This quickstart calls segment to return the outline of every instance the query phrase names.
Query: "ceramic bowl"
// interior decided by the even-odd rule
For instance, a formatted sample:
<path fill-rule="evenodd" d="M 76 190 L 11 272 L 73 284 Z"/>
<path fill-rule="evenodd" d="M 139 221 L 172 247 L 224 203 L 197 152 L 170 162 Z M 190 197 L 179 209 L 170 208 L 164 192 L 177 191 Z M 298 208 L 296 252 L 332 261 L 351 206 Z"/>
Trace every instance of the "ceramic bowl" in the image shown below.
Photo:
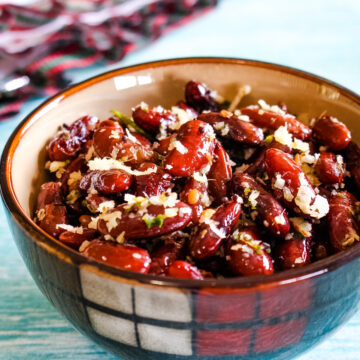
<path fill-rule="evenodd" d="M 289 359 L 309 349 L 342 324 L 356 312 L 360 297 L 360 250 L 359 246 L 299 269 L 285 271 L 276 275 L 199 281 L 167 278 L 122 271 L 88 259 L 49 236 L 33 222 L 31 210 L 36 192 L 43 175 L 44 145 L 56 132 L 59 125 L 72 122 L 82 115 L 93 114 L 103 119 L 108 118 L 110 109 L 118 109 L 130 115 L 130 109 L 141 101 L 154 105 L 170 106 L 183 97 L 184 85 L 190 78 L 203 81 L 230 100 L 241 84 L 250 84 L 254 91 L 245 99 L 244 104 L 253 103 L 261 98 L 270 103 L 285 102 L 290 110 L 305 121 L 326 110 L 343 121 L 350 127 L 356 141 L 360 141 L 360 97 L 337 85 L 313 75 L 277 65 L 246 60 L 217 58 L 193 58 L 154 62 L 115 70 L 93 78 L 69 88 L 43 103 L 20 124 L 8 141 L 1 160 L 1 186 L 10 226 L 21 255 L 38 286 L 50 301 L 76 328 L 102 346 L 125 359 Z"/>

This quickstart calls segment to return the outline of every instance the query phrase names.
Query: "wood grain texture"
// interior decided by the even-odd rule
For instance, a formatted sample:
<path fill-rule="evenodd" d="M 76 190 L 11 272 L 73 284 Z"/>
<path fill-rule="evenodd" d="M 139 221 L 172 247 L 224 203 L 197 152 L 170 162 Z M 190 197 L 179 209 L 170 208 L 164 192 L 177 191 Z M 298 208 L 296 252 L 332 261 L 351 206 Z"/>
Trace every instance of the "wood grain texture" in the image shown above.
<path fill-rule="evenodd" d="M 360 31 L 360 4 L 358 0 L 349 0 L 343 1 L 327 0 L 292 2 L 281 0 L 268 1 L 262 0 L 223 0 L 217 9 L 197 21 L 166 36 L 148 48 L 129 56 L 117 66 L 122 66 L 162 58 L 206 55 L 244 57 L 279 63 L 300 68 L 331 79 L 348 87 L 356 92 L 360 92 L 360 46 L 358 46 L 358 35 Z M 36 287 L 25 267 L 15 246 L 5 219 L 4 209 L 0 205 L 0 360 L 17 359 L 21 360 L 40 359 L 50 359 L 113 360 L 117 358 L 103 350 L 72 328 L 54 309 Z M 360 331 L 360 312 L 356 316 L 336 333 L 323 343 L 297 359 L 302 360 L 358 360 L 360 356 L 360 344 L 358 338 Z M 19 120 L 41 101 L 37 99 L 28 103 L 21 114 L 8 121 L 0 123 L 0 151 Z M 91 70 L 81 70 L 74 72 L 77 81 L 90 76 L 107 70 L 95 65 Z"/>

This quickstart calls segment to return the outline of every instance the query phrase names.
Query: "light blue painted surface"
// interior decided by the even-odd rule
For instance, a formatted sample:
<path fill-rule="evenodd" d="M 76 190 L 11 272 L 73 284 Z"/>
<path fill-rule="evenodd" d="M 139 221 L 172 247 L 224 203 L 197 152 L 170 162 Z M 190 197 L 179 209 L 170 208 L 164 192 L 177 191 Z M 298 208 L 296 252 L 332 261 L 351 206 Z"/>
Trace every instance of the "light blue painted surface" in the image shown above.
<path fill-rule="evenodd" d="M 223 0 L 217 9 L 187 26 L 167 35 L 149 47 L 131 55 L 115 66 L 124 66 L 156 59 L 189 56 L 228 56 L 250 58 L 273 62 L 295 67 L 326 77 L 343 85 L 358 93 L 360 92 L 360 4 L 359 0 L 314 0 L 300 1 L 278 0 Z M 78 333 L 57 313 L 40 293 L 28 273 L 13 242 L 6 222 L 3 208 L 0 205 L 0 360 L 9 359 L 57 359 L 112 360 L 116 358 L 107 353 Z M 349 323 L 319 346 L 299 358 L 299 360 L 360 360 L 360 312 Z M 36 106 L 41 100 L 29 102 L 21 114 L 8 121 L 0 123 L 0 152 L 4 146 L 7 139 L 21 118 Z M 76 79 L 80 80 L 110 68 L 97 68 L 75 72 Z"/>

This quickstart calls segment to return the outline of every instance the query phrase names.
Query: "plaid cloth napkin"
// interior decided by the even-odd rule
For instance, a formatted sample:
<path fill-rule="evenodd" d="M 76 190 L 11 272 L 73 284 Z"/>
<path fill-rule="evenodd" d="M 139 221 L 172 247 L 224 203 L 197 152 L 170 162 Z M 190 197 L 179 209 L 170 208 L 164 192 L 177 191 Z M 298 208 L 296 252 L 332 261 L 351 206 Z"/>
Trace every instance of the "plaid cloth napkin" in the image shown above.
<path fill-rule="evenodd" d="M 182 25 L 216 5 L 217 0 L 24 0 L 16 0 L 17 4 L 22 3 L 22 6 L 13 4 L 0 5 L 0 120 L 7 118 L 19 112 L 22 104 L 31 96 L 49 96 L 68 86 L 72 82 L 65 70 L 75 68 L 83 68 L 97 63 L 108 64 L 122 59 L 126 54 L 139 48 L 156 39 L 176 26 Z"/>

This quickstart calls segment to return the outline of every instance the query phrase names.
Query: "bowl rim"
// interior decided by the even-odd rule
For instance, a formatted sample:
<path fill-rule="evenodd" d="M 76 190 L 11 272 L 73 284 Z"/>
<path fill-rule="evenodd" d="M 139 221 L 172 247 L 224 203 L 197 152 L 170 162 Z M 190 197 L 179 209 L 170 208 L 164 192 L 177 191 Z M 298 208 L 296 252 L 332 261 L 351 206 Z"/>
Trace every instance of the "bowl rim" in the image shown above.
<path fill-rule="evenodd" d="M 88 258 L 49 235 L 43 230 L 25 213 L 17 199 L 12 185 L 11 172 L 13 156 L 22 137 L 30 128 L 37 114 L 54 102 L 59 103 L 66 98 L 92 85 L 116 76 L 132 73 L 136 71 L 175 65 L 182 65 L 194 63 L 201 64 L 217 64 L 244 65 L 278 71 L 306 79 L 321 85 L 325 85 L 333 87 L 342 95 L 360 106 L 360 96 L 354 92 L 336 83 L 319 76 L 295 68 L 262 61 L 241 58 L 219 57 L 187 57 L 152 61 L 114 69 L 89 78 L 73 85 L 61 91 L 44 101 L 22 120 L 9 137 L 3 151 L 0 164 L 0 188 L 4 202 L 10 213 L 17 221 L 30 235 L 33 241 L 46 244 L 46 248 L 50 247 L 59 256 L 70 258 L 73 263 L 78 265 L 83 264 L 91 265 L 106 273 L 141 283 L 190 289 L 199 288 L 226 288 L 231 287 L 242 288 L 283 285 L 317 277 L 334 270 L 360 257 L 360 246 L 355 246 L 343 252 L 338 253 L 303 267 L 284 271 L 270 275 L 261 275 L 249 277 L 239 277 L 201 280 L 181 279 L 138 273 L 119 269 Z"/>

